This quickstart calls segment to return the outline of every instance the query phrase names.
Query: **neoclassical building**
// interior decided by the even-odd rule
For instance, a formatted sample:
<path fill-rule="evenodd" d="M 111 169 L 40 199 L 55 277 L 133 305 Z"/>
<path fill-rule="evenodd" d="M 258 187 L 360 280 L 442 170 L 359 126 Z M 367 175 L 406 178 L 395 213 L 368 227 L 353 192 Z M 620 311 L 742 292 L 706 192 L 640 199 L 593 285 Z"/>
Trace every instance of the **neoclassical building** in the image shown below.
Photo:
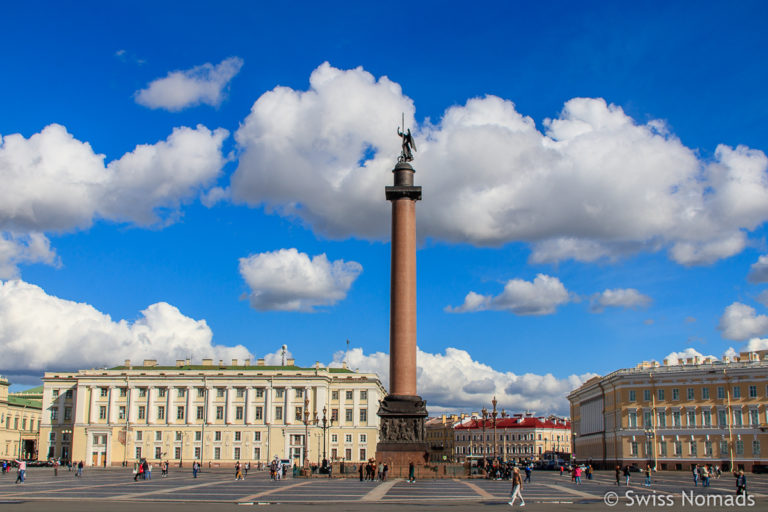
<path fill-rule="evenodd" d="M 38 458 L 38 430 L 40 426 L 41 414 L 41 389 L 37 390 L 33 389 L 18 393 L 9 393 L 9 381 L 0 376 L 0 458 L 5 459 L 17 458 L 34 459 Z"/>
<path fill-rule="evenodd" d="M 593 377 L 569 395 L 574 435 L 574 457 L 579 461 L 592 460 L 596 466 L 611 467 L 617 464 L 644 466 L 649 463 L 662 470 L 688 470 L 694 464 L 712 464 L 727 469 L 741 467 L 749 471 L 753 465 L 768 465 L 768 351 L 741 354 L 734 358 L 726 357 L 721 360 L 696 357 L 678 361 L 644 362 L 634 368 L 618 370 L 603 377 Z"/>
<path fill-rule="evenodd" d="M 188 360 L 178 360 L 175 366 L 159 366 L 155 360 L 144 360 L 142 365 L 132 365 L 130 359 L 116 368 L 44 374 L 43 413 L 40 428 L 40 459 L 54 457 L 66 460 L 83 461 L 87 465 L 118 465 L 145 458 L 151 461 L 166 460 L 176 464 L 197 460 L 206 465 L 230 464 L 236 461 L 266 462 L 276 457 L 298 463 L 319 463 L 325 454 L 329 460 L 361 461 L 374 456 L 378 437 L 378 404 L 386 392 L 376 374 L 356 372 L 346 368 L 298 367 L 289 358 L 284 366 L 267 366 L 261 358 L 252 366 L 250 360 L 232 360 L 230 365 L 204 358 L 201 365 L 194 365 Z"/>

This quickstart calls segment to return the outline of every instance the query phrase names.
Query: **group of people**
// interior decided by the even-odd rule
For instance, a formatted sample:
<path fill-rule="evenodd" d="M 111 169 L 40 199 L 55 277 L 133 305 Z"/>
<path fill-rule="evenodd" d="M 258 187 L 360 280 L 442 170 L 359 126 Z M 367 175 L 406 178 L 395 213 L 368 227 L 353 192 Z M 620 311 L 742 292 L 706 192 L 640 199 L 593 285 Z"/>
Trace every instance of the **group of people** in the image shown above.
<path fill-rule="evenodd" d="M 365 463 L 361 463 L 358 469 L 360 481 L 386 481 L 389 471 L 389 465 L 386 463 L 381 461 L 377 463 L 375 459 L 371 458 Z"/>
<path fill-rule="evenodd" d="M 247 476 L 248 472 L 250 469 L 250 462 L 246 462 L 245 464 L 241 464 L 238 460 L 235 465 L 235 480 L 244 480 L 245 476 Z"/>
<path fill-rule="evenodd" d="M 709 487 L 710 483 L 710 479 L 713 475 L 717 479 L 719 479 L 721 475 L 721 471 L 719 467 L 708 464 L 702 465 L 694 464 L 692 467 L 692 473 L 695 487 L 696 485 L 697 487 L 700 480 L 702 487 Z"/>
<path fill-rule="evenodd" d="M 287 466 L 281 463 L 281 462 L 276 456 L 271 462 L 269 466 L 270 475 L 270 479 L 275 480 L 281 480 L 285 475 L 287 470 Z"/>

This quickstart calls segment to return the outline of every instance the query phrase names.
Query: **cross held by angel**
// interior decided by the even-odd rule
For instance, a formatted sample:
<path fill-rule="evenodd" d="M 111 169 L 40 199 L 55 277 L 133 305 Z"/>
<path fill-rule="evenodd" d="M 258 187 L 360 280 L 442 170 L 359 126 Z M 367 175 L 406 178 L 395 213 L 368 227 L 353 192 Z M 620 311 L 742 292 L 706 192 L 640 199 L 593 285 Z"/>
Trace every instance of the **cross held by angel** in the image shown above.
<path fill-rule="evenodd" d="M 413 151 L 417 151 L 416 145 L 411 133 L 411 129 L 407 129 L 404 133 L 399 126 L 397 130 L 398 136 L 402 137 L 402 148 L 401 153 L 398 159 L 399 162 L 409 162 L 414 159 L 413 155 Z M 403 122 L 403 128 L 404 126 L 404 120 Z"/>

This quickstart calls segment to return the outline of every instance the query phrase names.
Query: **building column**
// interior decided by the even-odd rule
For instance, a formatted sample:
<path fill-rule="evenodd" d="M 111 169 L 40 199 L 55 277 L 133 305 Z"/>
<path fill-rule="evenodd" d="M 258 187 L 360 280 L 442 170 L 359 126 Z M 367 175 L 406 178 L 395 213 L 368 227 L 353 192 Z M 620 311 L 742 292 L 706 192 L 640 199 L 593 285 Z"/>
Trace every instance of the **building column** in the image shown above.
<path fill-rule="evenodd" d="M 135 421 L 134 400 L 134 396 L 136 388 L 130 385 L 127 389 L 127 400 L 126 413 L 127 423 L 131 424 Z"/>
<path fill-rule="evenodd" d="M 215 406 L 213 402 L 215 392 L 215 388 L 211 386 L 206 388 L 206 423 L 210 424 L 214 423 L 215 419 Z"/>
<path fill-rule="evenodd" d="M 247 386 L 245 390 L 245 410 L 244 414 L 246 424 L 250 425 L 254 423 L 254 419 L 253 404 L 251 403 L 253 396 L 253 390 L 251 386 Z"/>
<path fill-rule="evenodd" d="M 97 408 L 96 404 L 96 400 L 98 388 L 97 386 L 90 386 L 91 395 L 90 398 L 89 421 L 90 425 L 96 423 L 98 416 Z"/>
<path fill-rule="evenodd" d="M 231 385 L 226 388 L 225 414 L 225 421 L 228 425 L 233 423 L 234 419 L 234 390 Z"/>
<path fill-rule="evenodd" d="M 174 423 L 175 413 L 172 418 L 172 413 L 171 409 L 172 405 L 172 400 L 173 388 L 169 386 L 166 389 L 166 408 L 165 423 L 168 425 Z"/>
<path fill-rule="evenodd" d="M 284 416 L 285 424 L 289 425 L 294 423 L 294 416 L 295 412 L 292 410 L 292 406 L 293 402 L 291 395 L 295 392 L 293 387 L 286 387 L 284 393 Z"/>
<path fill-rule="evenodd" d="M 360 426 L 359 419 L 359 411 L 360 407 L 359 398 L 359 390 L 355 389 L 353 392 L 353 426 L 356 427 Z"/>
<path fill-rule="evenodd" d="M 195 421 L 196 415 L 196 410 L 193 414 L 193 392 L 195 392 L 195 388 L 189 385 L 186 389 L 187 395 L 185 415 L 186 413 L 186 424 L 191 424 Z"/>
<path fill-rule="evenodd" d="M 75 395 L 74 408 L 74 418 L 75 424 L 81 425 L 85 423 L 86 401 L 86 386 L 79 384 L 78 383 Z"/>
<path fill-rule="evenodd" d="M 272 409 L 272 397 L 273 389 L 270 385 L 264 389 L 264 421 L 267 425 L 271 424 L 273 420 Z"/>
<path fill-rule="evenodd" d="M 107 420 L 108 424 L 115 424 L 117 421 L 117 408 L 116 404 L 117 392 L 117 388 L 114 386 L 109 386 L 108 400 L 107 411 Z"/>
<path fill-rule="evenodd" d="M 147 412 L 146 410 L 147 423 L 149 425 L 154 425 L 157 421 L 157 417 L 155 403 L 155 395 L 157 392 L 157 388 L 152 386 L 147 386 Z"/>

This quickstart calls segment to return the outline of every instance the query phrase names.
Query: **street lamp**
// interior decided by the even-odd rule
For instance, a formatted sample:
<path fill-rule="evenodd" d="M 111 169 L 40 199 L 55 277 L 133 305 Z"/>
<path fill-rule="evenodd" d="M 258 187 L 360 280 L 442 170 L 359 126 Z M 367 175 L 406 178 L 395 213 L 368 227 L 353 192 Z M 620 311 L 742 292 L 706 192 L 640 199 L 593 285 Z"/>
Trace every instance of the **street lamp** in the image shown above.
<path fill-rule="evenodd" d="M 309 398 L 307 397 L 304 402 L 304 419 L 305 429 L 304 450 L 303 465 L 305 468 L 309 467 L 308 452 L 308 443 L 309 445 L 308 436 L 308 426 L 310 422 L 309 417 L 309 409 L 308 411 L 309 403 Z"/>
<path fill-rule="evenodd" d="M 497 403 L 495 395 L 492 400 L 493 409 L 491 415 L 493 419 L 493 433 L 494 437 L 493 448 L 493 452 L 494 460 L 497 456 L 497 448 L 496 425 L 496 418 L 498 414 L 496 407 Z"/>
<path fill-rule="evenodd" d="M 486 423 L 488 416 L 488 412 L 486 408 L 483 408 L 481 412 L 482 412 L 483 421 L 482 426 L 482 440 L 483 444 L 482 447 L 481 452 L 484 456 L 487 451 L 486 449 L 487 447 L 486 442 L 485 429 Z"/>
<path fill-rule="evenodd" d="M 332 425 L 333 419 L 328 420 L 327 415 L 327 408 L 324 406 L 323 410 L 322 424 L 323 425 L 319 427 L 323 429 L 323 461 L 327 461 L 326 454 L 326 445 L 327 431 Z M 316 415 L 316 419 L 315 424 L 319 423 Z"/>

